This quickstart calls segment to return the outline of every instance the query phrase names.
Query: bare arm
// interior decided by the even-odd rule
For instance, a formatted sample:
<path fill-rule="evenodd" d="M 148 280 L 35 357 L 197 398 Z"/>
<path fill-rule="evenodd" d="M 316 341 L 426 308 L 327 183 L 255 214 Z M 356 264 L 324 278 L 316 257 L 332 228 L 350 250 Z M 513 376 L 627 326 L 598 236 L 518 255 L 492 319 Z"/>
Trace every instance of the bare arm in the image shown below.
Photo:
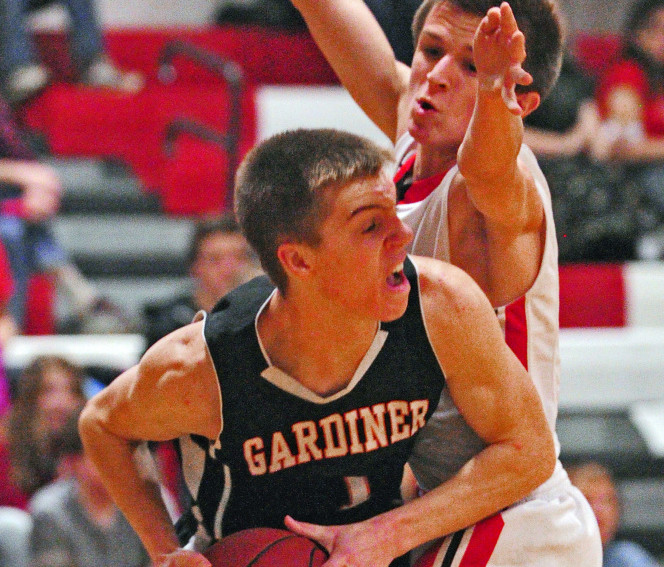
<path fill-rule="evenodd" d="M 152 479 L 145 478 L 135 460 L 135 454 L 138 444 L 147 440 L 168 440 L 188 434 L 197 434 L 212 439 L 217 438 L 221 425 L 221 411 L 218 384 L 202 335 L 202 323 L 194 323 L 170 334 L 148 350 L 139 364 L 122 374 L 87 404 L 80 421 L 81 436 L 87 453 L 96 465 L 109 492 L 140 537 L 156 566 L 185 565 L 208 567 L 209 563 L 200 555 L 178 550 L 179 543 L 156 484 Z"/>
<path fill-rule="evenodd" d="M 461 414 L 488 446 L 473 458 L 453 477 L 422 497 L 413 500 L 401 507 L 363 522 L 346 526 L 322 527 L 288 520 L 287 525 L 292 529 L 318 540 L 333 552 L 325 567 L 372 565 L 376 567 L 386 567 L 391 560 L 421 544 L 474 524 L 523 498 L 551 475 L 555 464 L 554 442 L 537 393 L 527 372 L 506 345 L 494 313 L 487 299 L 471 278 L 459 269 L 424 258 L 415 258 L 420 270 L 424 312 L 434 349 L 445 372 L 447 385 Z M 483 498 L 476 498 L 479 490 Z"/>
<path fill-rule="evenodd" d="M 475 109 L 464 139 L 458 153 L 458 165 L 472 203 L 489 224 L 497 224 L 518 232 L 529 226 L 539 226 L 543 218 L 541 203 L 537 197 L 533 181 L 521 169 L 517 160 L 523 139 L 523 114 L 535 108 L 539 102 L 539 95 L 533 93 L 517 98 L 515 84 L 529 84 L 533 79 L 520 67 L 525 58 L 525 38 L 518 28 L 510 7 L 504 2 L 500 8 L 491 8 L 478 27 L 473 44 L 473 55 L 477 70 L 478 88 Z"/>
<path fill-rule="evenodd" d="M 515 94 L 515 84 L 529 84 L 532 78 L 520 67 L 525 55 L 525 42 L 508 4 L 504 2 L 500 8 L 491 8 L 476 30 L 473 49 L 478 85 L 476 103 L 470 123 L 458 152 L 459 173 L 453 181 L 450 194 L 450 261 L 467 271 L 480 285 L 494 306 L 498 307 L 512 302 L 530 288 L 538 274 L 545 242 L 545 224 L 544 204 L 531 173 L 519 157 L 524 131 L 522 115 L 539 105 L 539 94 L 532 92 Z"/>
<path fill-rule="evenodd" d="M 314 39 L 344 86 L 367 115 L 392 141 L 396 140 L 400 100 L 406 95 L 410 71 L 407 66 L 397 61 L 386 37 L 371 12 L 362 0 L 292 0 L 295 7 L 301 12 Z"/>

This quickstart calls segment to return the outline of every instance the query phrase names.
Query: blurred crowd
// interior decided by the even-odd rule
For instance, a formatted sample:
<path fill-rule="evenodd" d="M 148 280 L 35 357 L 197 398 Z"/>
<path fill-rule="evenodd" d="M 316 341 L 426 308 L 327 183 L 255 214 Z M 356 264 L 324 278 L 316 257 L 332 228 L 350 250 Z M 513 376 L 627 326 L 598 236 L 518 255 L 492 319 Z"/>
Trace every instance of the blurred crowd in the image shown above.
<path fill-rule="evenodd" d="M 636 0 L 620 36 L 620 53 L 599 76 L 590 75 L 577 61 L 571 39 L 555 91 L 526 119 L 526 142 L 537 155 L 552 190 L 561 263 L 664 259 L 664 0 Z M 256 260 L 231 216 L 197 222 L 186 259 L 190 285 L 176 296 L 144 306 L 141 322 L 132 321 L 84 276 L 55 237 L 51 226 L 63 197 L 63 182 L 30 142 L 32 137 L 17 121 L 16 109 L 34 99 L 50 82 L 50 70 L 40 61 L 27 21 L 30 13 L 54 2 L 41 0 L 0 0 L 0 322 L 0 352 L 12 337 L 33 332 L 29 303 L 39 281 L 57 289 L 68 298 L 67 318 L 48 331 L 84 332 L 93 327 L 95 317 L 112 317 L 114 332 L 141 332 L 148 348 L 166 334 L 190 322 L 198 310 L 210 310 L 224 294 L 261 271 Z M 77 415 L 86 399 L 104 385 L 71 361 L 59 356 L 39 356 L 14 379 L 7 378 L 0 363 L 0 565 L 77 567 L 111 565 L 148 566 L 146 552 L 106 493 L 83 453 L 75 425 Z M 102 33 L 91 0 L 62 0 L 70 19 L 70 46 L 80 83 L 132 92 L 142 88 L 141 76 L 117 68 L 105 52 Z M 620 520 L 617 495 L 610 471 L 595 463 L 573 469 L 569 475 L 593 505 L 602 529 L 606 566 L 655 566 L 644 550 L 613 540 Z M 216 15 L 217 23 L 252 23 L 300 30 L 304 24 L 287 0 L 266 2 L 226 2 Z M 406 23 L 419 2 L 366 0 L 387 34 L 399 59 L 408 62 L 413 52 Z M 152 446 L 145 462 L 146 472 L 160 474 L 175 516 L 182 505 L 181 479 L 174 470 L 172 446 Z"/>
<path fill-rule="evenodd" d="M 636 0 L 626 19 L 617 54 L 599 74 L 590 74 L 575 58 L 575 51 L 570 44 L 555 90 L 527 120 L 526 142 L 535 151 L 551 187 L 557 226 L 561 262 L 597 261 L 654 260 L 664 258 L 664 184 L 664 144 L 664 2 L 657 0 Z"/>

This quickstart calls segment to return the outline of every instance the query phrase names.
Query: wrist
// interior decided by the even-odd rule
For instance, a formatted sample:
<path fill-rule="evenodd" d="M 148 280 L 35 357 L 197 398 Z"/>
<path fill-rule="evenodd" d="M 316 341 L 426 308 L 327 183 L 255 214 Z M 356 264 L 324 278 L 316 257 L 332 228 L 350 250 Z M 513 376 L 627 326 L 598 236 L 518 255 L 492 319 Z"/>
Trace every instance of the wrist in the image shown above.
<path fill-rule="evenodd" d="M 416 547 L 419 543 L 413 536 L 407 518 L 403 517 L 402 510 L 403 506 L 369 519 L 370 529 L 371 533 L 380 539 L 380 548 L 384 550 L 389 556 L 391 561 L 407 553 L 412 549 Z"/>
<path fill-rule="evenodd" d="M 478 93 L 486 93 L 500 95 L 502 87 L 502 76 L 493 74 L 478 73 L 477 76 Z"/>

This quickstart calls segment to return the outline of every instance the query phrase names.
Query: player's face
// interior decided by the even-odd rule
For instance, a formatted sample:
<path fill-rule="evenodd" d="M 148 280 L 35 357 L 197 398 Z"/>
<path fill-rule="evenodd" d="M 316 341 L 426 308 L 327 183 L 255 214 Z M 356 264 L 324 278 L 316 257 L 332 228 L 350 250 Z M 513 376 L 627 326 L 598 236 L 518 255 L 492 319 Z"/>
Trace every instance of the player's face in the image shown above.
<path fill-rule="evenodd" d="M 426 19 L 417 44 L 412 64 L 409 89 L 411 104 L 408 127 L 410 133 L 419 144 L 454 153 L 462 141 L 471 117 L 475 103 L 477 83 L 472 51 L 473 39 L 481 18 L 463 12 L 446 2 L 441 2 L 433 7 Z"/>
<path fill-rule="evenodd" d="M 396 192 L 394 184 L 387 172 L 382 172 L 377 176 L 364 179 L 347 185 L 336 193 L 330 214 L 322 224 L 320 230 L 322 241 L 315 249 L 315 265 L 317 281 L 321 294 L 339 306 L 350 317 L 361 317 L 384 321 L 391 321 L 402 316 L 406 308 L 410 286 L 402 271 L 407 247 L 412 239 L 412 231 L 396 216 Z"/>

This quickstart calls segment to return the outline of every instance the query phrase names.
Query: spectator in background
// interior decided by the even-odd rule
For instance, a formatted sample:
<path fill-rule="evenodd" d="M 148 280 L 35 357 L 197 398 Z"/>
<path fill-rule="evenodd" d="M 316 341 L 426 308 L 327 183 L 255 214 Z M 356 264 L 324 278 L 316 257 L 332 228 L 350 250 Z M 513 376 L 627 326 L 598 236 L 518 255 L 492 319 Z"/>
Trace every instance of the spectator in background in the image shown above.
<path fill-rule="evenodd" d="M 4 78 L 4 92 L 9 102 L 14 105 L 19 104 L 40 92 L 49 82 L 49 71 L 39 60 L 31 35 L 27 20 L 31 12 L 55 3 L 62 5 L 66 8 L 70 20 L 69 31 L 72 60 L 78 71 L 80 80 L 84 83 L 93 86 L 106 87 L 129 91 L 137 91 L 142 87 L 143 79 L 137 74 L 124 72 L 115 67 L 105 53 L 101 29 L 96 16 L 93 0 L 0 0 L 0 50 L 1 72 Z"/>
<path fill-rule="evenodd" d="M 592 261 L 626 261 L 634 258 L 636 244 L 640 231 L 638 211 L 635 201 L 636 189 L 620 164 L 609 161 L 596 161 L 594 154 L 601 122 L 594 98 L 595 81 L 580 69 L 569 52 L 563 60 L 560 76 L 551 92 L 534 112 L 525 117 L 524 140 L 537 156 L 541 168 L 549 182 L 552 196 L 561 263 Z"/>
<path fill-rule="evenodd" d="M 144 333 L 147 349 L 163 337 L 175 330 L 191 323 L 196 313 L 201 310 L 210 312 L 219 299 L 236 287 L 259 273 L 260 267 L 254 253 L 244 238 L 233 215 L 228 214 L 219 218 L 200 221 L 196 224 L 187 255 L 191 288 L 185 292 L 171 299 L 146 305 L 143 310 L 144 316 Z M 160 471 L 170 495 L 174 496 L 181 508 L 186 506 L 179 464 L 172 443 L 159 443 L 152 446 Z"/>
<path fill-rule="evenodd" d="M 0 505 L 11 506 L 25 509 L 29 498 L 38 489 L 55 479 L 57 472 L 57 440 L 70 417 L 78 411 L 85 402 L 85 376 L 80 368 L 63 358 L 55 356 L 40 356 L 33 360 L 25 369 L 18 380 L 9 413 L 3 421 L 0 437 Z"/>
<path fill-rule="evenodd" d="M 70 260 L 65 251 L 55 239 L 48 224 L 59 209 L 62 186 L 57 174 L 52 168 L 37 161 L 29 148 L 23 141 L 7 104 L 0 100 L 0 238 L 6 250 L 14 282 L 14 290 L 8 309 L 18 332 L 23 333 L 29 281 L 36 274 L 48 274 L 54 277 L 56 285 L 67 294 L 79 323 L 94 327 L 94 317 L 112 315 L 115 321 L 112 325 L 106 323 L 106 330 L 125 331 L 128 324 L 119 310 L 99 295 Z"/>
<path fill-rule="evenodd" d="M 200 309 L 210 312 L 219 299 L 234 288 L 258 274 L 260 269 L 256 258 L 241 232 L 233 216 L 229 215 L 216 219 L 201 221 L 196 225 L 187 256 L 191 286 L 187 292 L 167 301 L 146 305 L 144 309 L 145 323 L 145 334 L 148 347 L 164 336 L 177 329 L 192 322 L 194 316 Z"/>
<path fill-rule="evenodd" d="M 599 525 L 603 548 L 603 567 L 659 567 L 659 563 L 643 548 L 634 542 L 626 541 L 616 541 L 615 537 L 619 526 L 621 512 L 618 492 L 611 472 L 601 464 L 592 461 L 568 468 L 568 472 L 571 482 L 583 493 L 593 509 Z"/>
<path fill-rule="evenodd" d="M 655 229 L 664 225 L 664 0 L 637 0 L 627 18 L 623 34 L 624 46 L 622 55 L 607 71 L 600 82 L 597 93 L 598 107 L 604 123 L 597 133 L 594 151 L 596 158 L 617 160 L 631 166 L 630 174 L 640 186 L 641 197 L 652 213 L 650 228 Z M 661 256 L 664 251 L 663 247 L 654 256 Z"/>
<path fill-rule="evenodd" d="M 31 567 L 143 567 L 149 565 L 149 558 L 138 537 L 116 506 L 106 490 L 94 465 L 84 453 L 77 426 L 78 411 L 68 421 L 59 438 L 58 457 L 59 479 L 40 489 L 31 499 L 29 508 L 32 515 L 33 525 L 30 542 Z"/>
<path fill-rule="evenodd" d="M 593 136 L 599 126 L 599 117 L 594 100 L 594 84 L 591 78 L 582 72 L 570 54 L 566 53 L 562 63 L 559 78 L 550 93 L 531 114 L 525 117 L 527 143 L 539 158 L 553 158 L 579 155 L 589 150 Z"/>

